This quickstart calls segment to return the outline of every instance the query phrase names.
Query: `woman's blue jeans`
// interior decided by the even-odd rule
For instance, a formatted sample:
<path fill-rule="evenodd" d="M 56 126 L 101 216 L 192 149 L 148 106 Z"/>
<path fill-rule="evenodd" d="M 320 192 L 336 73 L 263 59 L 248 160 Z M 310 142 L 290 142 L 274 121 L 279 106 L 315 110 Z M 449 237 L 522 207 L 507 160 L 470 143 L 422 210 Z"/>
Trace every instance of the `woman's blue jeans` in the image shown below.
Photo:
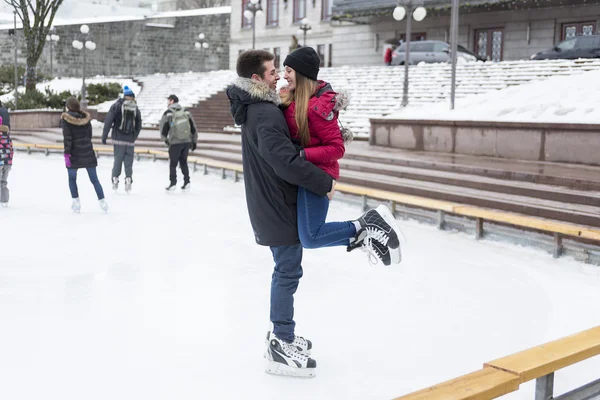
<path fill-rule="evenodd" d="M 356 235 L 356 229 L 354 224 L 350 221 L 325 223 L 329 206 L 329 200 L 326 196 L 321 197 L 301 187 L 298 189 L 298 199 L 297 203 L 298 217 L 298 227 L 299 237 L 303 247 L 309 249 L 336 246 L 349 246 L 349 239 Z"/>
<path fill-rule="evenodd" d="M 103 189 L 100 183 L 97 175 L 96 168 L 86 168 L 89 178 L 93 185 L 99 200 L 104 199 Z M 68 169 L 69 182 L 69 186 L 72 198 L 79 198 L 77 183 L 77 169 L 73 168 Z"/>

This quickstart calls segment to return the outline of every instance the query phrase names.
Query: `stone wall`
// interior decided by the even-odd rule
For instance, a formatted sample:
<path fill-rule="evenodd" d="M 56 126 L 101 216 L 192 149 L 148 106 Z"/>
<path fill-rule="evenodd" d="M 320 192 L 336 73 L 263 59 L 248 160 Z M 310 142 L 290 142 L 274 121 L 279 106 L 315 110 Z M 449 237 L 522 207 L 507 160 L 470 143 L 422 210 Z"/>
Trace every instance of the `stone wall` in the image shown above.
<path fill-rule="evenodd" d="M 86 76 L 103 75 L 121 75 L 132 76 L 156 73 L 220 70 L 229 68 L 230 14 L 225 14 L 209 15 L 113 22 L 107 23 L 89 23 L 90 32 L 98 47 L 93 51 L 87 51 L 87 66 Z M 72 47 L 72 41 L 78 36 L 80 25 L 56 26 L 56 32 L 61 38 L 53 47 L 53 66 L 54 76 L 62 76 L 77 77 L 82 75 L 82 51 Z M 12 38 L 5 29 L 0 32 L 0 59 L 3 64 L 14 64 L 14 50 Z M 50 74 L 50 45 L 48 41 L 38 64 L 38 70 L 45 74 Z M 200 51 L 195 49 L 194 45 L 200 32 L 205 33 L 210 48 Z M 21 31 L 19 31 L 21 46 L 18 53 L 18 63 L 24 66 L 26 53 Z"/>
<path fill-rule="evenodd" d="M 425 151 L 495 157 L 511 159 L 576 163 L 592 165 L 600 165 L 600 125 L 582 124 L 469 121 L 404 120 L 384 119 L 371 119 L 370 145 L 374 145 L 418 151 Z"/>

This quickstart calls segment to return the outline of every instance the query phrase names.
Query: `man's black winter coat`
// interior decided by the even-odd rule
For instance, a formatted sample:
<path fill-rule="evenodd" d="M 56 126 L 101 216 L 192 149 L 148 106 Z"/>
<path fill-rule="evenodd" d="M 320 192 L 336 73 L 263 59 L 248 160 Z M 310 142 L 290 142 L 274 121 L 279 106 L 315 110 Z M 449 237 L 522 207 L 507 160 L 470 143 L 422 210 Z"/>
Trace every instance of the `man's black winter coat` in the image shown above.
<path fill-rule="evenodd" d="M 319 168 L 299 156 L 299 149 L 292 142 L 282 111 L 277 107 L 280 102 L 279 95 L 264 83 L 244 78 L 239 78 L 226 90 L 230 101 L 230 110 L 236 124 L 241 126 L 243 164 L 247 206 L 256 241 L 259 245 L 272 246 L 285 246 L 299 243 L 297 223 L 297 187 L 301 186 L 323 197 L 332 189 L 332 178 Z"/>

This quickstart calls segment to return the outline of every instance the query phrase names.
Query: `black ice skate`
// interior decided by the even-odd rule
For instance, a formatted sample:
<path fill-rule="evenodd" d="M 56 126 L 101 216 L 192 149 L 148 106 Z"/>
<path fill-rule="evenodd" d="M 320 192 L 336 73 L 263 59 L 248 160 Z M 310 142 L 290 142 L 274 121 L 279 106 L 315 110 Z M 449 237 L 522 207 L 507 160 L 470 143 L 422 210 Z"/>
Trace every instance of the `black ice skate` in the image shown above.
<path fill-rule="evenodd" d="M 164 188 L 168 191 L 174 191 L 176 188 L 176 184 L 174 183 L 170 183 L 168 187 Z"/>
<path fill-rule="evenodd" d="M 316 361 L 301 353 L 296 346 L 291 343 L 287 343 L 281 340 L 271 333 L 265 356 L 265 372 L 270 374 L 310 378 L 316 376 Z"/>
<path fill-rule="evenodd" d="M 385 265 L 396 264 L 401 262 L 401 251 L 398 236 L 399 230 L 394 217 L 386 205 L 381 205 L 376 208 L 368 211 L 364 214 L 358 220 L 362 228 L 353 240 L 347 250 L 350 251 L 356 248 L 361 247 L 369 254 L 371 263 L 373 254 L 377 256 Z"/>
<path fill-rule="evenodd" d="M 182 190 L 186 190 L 190 189 L 191 184 L 189 183 L 191 182 L 186 182 L 188 183 L 184 183 L 184 184 L 181 188 Z"/>
<path fill-rule="evenodd" d="M 292 344 L 293 345 L 303 354 L 307 356 L 311 355 L 312 346 L 312 342 L 300 336 L 295 336 L 293 341 Z M 272 336 L 274 336 L 272 332 L 268 331 L 265 341 L 265 344 L 269 345 L 268 344 L 271 337 Z"/>
<path fill-rule="evenodd" d="M 367 253 L 369 258 L 369 263 L 373 265 L 377 264 L 377 259 L 381 260 L 383 264 L 387 266 L 391 265 L 391 258 L 390 249 L 386 246 L 383 245 L 378 241 L 369 237 L 366 230 L 362 229 L 357 234 L 355 238 L 351 240 L 350 244 L 347 248 L 348 253 L 358 248 Z"/>

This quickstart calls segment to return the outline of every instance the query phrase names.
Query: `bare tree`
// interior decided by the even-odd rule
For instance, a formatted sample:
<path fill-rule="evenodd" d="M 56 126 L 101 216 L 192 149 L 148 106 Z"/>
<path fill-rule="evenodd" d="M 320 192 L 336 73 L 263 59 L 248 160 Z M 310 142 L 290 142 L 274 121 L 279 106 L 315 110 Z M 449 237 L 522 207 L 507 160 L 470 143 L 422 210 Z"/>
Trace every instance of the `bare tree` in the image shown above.
<path fill-rule="evenodd" d="M 6 3 L 13 7 L 23 24 L 23 29 L 26 45 L 27 59 L 26 74 L 27 78 L 26 87 L 27 92 L 35 89 L 37 81 L 37 76 L 36 67 L 45 45 L 46 37 L 48 34 L 56 13 L 63 0 L 35 0 L 35 4 L 32 0 L 5 0 Z"/>
<path fill-rule="evenodd" d="M 214 7 L 227 6 L 231 5 L 231 0 L 179 0 L 178 2 L 179 7 L 183 9 L 188 9 L 207 8 Z"/>

